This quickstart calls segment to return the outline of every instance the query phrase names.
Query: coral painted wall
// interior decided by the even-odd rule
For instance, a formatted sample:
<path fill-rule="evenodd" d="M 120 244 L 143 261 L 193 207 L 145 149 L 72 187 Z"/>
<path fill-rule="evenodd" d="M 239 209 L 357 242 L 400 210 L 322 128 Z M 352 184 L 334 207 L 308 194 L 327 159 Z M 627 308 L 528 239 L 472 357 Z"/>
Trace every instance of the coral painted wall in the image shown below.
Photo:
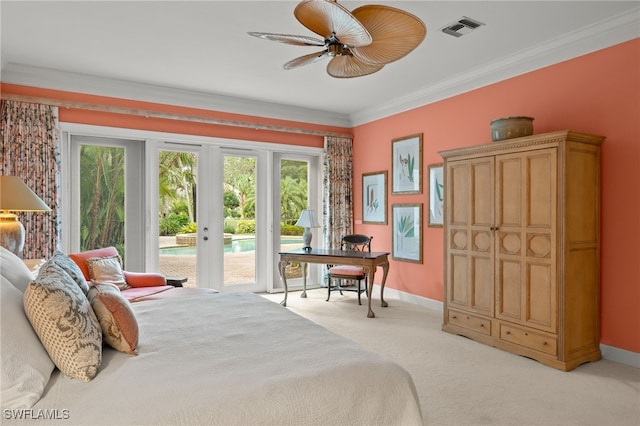
<path fill-rule="evenodd" d="M 391 250 L 391 219 L 388 226 L 362 224 L 362 173 L 388 170 L 391 177 L 391 139 L 423 132 L 423 171 L 429 165 L 443 162 L 437 151 L 491 142 L 490 123 L 495 118 L 518 115 L 534 117 L 534 134 L 566 129 L 606 136 L 602 147 L 601 298 L 601 343 L 634 352 L 640 352 L 640 48 L 640 38 L 399 114 L 362 125 L 354 129 L 355 228 L 357 232 L 375 236 L 375 250 Z M 443 228 L 427 228 L 425 217 L 423 225 L 423 264 L 417 264 L 392 260 L 386 286 L 435 300 L 443 301 Z M 423 195 L 392 195 L 388 181 L 389 219 L 392 203 L 424 203 L 425 213 L 428 207 L 426 185 L 423 185 Z"/>

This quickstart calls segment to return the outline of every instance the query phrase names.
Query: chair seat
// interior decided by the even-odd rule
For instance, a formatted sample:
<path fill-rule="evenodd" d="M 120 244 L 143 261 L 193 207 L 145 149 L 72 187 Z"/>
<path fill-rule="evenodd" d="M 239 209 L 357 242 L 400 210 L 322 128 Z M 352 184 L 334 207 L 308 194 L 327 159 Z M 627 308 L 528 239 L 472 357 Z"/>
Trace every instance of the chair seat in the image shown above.
<path fill-rule="evenodd" d="M 329 268 L 329 272 L 330 276 L 337 278 L 349 278 L 358 279 L 359 276 L 361 280 L 364 276 L 364 272 L 362 267 L 346 265 L 340 265 Z"/>

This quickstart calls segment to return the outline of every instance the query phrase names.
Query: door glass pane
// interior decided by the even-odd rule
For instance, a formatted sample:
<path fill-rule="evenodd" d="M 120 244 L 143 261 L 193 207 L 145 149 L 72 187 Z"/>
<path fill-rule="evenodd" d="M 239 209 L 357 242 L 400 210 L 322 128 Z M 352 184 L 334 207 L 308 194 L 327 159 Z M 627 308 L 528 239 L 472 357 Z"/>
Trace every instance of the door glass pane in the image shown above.
<path fill-rule="evenodd" d="M 224 155 L 224 162 L 223 203 L 224 207 L 224 286 L 255 283 L 256 277 L 256 158 L 247 156 Z"/>
<path fill-rule="evenodd" d="M 281 174 L 280 173 L 281 198 L 280 202 L 281 220 L 280 251 L 294 250 L 303 247 L 301 235 L 305 229 L 298 227 L 294 225 L 300 217 L 302 211 L 308 207 L 308 162 L 288 159 L 283 159 L 280 166 Z M 290 263 L 285 271 L 286 276 L 288 280 L 302 277 L 302 269 L 300 263 Z M 317 247 L 318 241 L 312 242 L 312 246 Z"/>
<path fill-rule="evenodd" d="M 196 256 L 197 230 L 196 225 L 197 219 L 196 215 L 197 199 L 196 195 L 197 183 L 197 171 L 198 159 L 197 154 L 192 152 L 160 151 L 159 156 L 159 237 L 158 241 L 159 253 L 159 269 L 161 273 L 169 277 L 183 277 L 188 279 L 184 286 L 197 287 L 196 276 L 197 267 Z"/>
<path fill-rule="evenodd" d="M 80 153 L 80 250 L 83 251 L 111 246 L 115 246 L 124 260 L 125 214 L 125 183 L 125 148 L 90 145 L 81 145 Z"/>

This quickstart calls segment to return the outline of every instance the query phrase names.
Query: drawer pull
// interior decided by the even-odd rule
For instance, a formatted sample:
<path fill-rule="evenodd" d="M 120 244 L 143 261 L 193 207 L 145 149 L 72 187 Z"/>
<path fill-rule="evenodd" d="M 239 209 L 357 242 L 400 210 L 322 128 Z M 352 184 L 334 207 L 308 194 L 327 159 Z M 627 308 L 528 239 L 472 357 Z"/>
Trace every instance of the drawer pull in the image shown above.
<path fill-rule="evenodd" d="M 452 316 L 452 319 L 457 319 L 457 316 L 453 315 L 455 316 Z"/>
<path fill-rule="evenodd" d="M 512 333 L 510 331 L 506 331 L 506 334 L 509 335 Z"/>

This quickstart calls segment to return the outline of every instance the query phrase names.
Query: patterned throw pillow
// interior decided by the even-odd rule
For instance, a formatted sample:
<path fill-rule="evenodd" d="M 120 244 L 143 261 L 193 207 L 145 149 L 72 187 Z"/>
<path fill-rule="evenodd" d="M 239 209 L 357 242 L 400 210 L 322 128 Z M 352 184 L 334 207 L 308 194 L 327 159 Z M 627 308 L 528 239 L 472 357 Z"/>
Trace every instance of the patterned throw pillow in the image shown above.
<path fill-rule="evenodd" d="M 89 289 L 88 285 L 86 281 L 82 272 L 76 263 L 63 253 L 61 251 L 57 250 L 54 254 L 49 261 L 54 263 L 65 271 L 78 285 L 82 290 L 85 295 L 86 295 Z"/>
<path fill-rule="evenodd" d="M 129 288 L 126 282 L 122 268 L 122 258 L 118 255 L 115 256 L 90 258 L 86 262 L 88 267 L 91 280 L 101 283 L 113 283 L 121 290 Z"/>
<path fill-rule="evenodd" d="M 87 382 L 95 378 L 102 360 L 102 334 L 99 322 L 85 294 L 64 270 L 52 262 L 46 262 L 40 269 L 38 277 L 28 286 L 24 296 L 24 310 L 34 330 L 56 366 L 67 376 Z"/>
<path fill-rule="evenodd" d="M 126 353 L 137 355 L 136 347 L 137 348 L 139 333 L 138 324 L 136 318 L 128 300 L 123 296 L 118 287 L 112 284 L 93 282 L 89 290 L 88 298 L 101 326 L 103 335 L 103 340 L 112 347 L 117 350 Z"/>

